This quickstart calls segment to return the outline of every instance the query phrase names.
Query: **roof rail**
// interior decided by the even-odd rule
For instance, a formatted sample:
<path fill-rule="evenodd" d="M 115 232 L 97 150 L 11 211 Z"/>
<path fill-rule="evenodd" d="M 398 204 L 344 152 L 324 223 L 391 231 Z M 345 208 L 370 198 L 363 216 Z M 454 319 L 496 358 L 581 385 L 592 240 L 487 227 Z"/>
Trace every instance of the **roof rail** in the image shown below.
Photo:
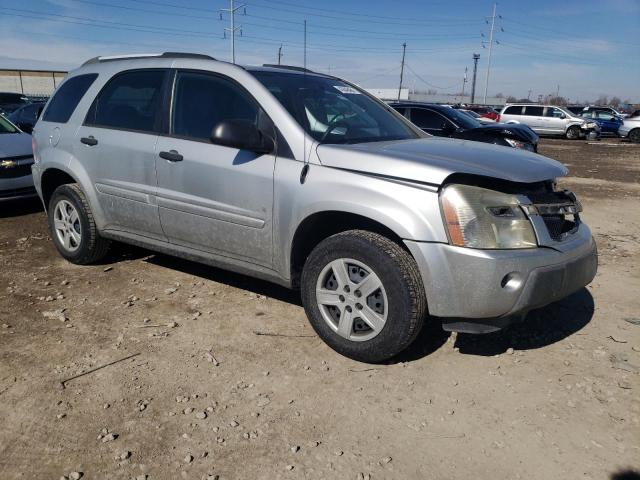
<path fill-rule="evenodd" d="M 275 68 L 286 69 L 296 71 L 311 73 L 316 73 L 306 68 L 305 68 L 297 66 L 286 65 L 276 64 L 265 64 L 261 65 L 264 67 Z"/>
<path fill-rule="evenodd" d="M 216 60 L 215 58 L 205 54 L 178 52 L 165 52 L 163 53 L 157 53 L 135 54 L 111 56 L 99 56 L 91 58 L 82 64 L 82 66 L 109 61 L 132 59 L 153 58 L 189 58 L 193 59 Z"/>

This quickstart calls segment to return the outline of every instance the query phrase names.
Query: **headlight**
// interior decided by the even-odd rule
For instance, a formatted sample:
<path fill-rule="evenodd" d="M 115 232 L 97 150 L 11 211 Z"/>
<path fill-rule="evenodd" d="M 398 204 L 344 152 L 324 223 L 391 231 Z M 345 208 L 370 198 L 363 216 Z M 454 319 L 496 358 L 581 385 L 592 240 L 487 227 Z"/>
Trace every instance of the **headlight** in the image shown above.
<path fill-rule="evenodd" d="M 527 150 L 529 151 L 533 151 L 533 147 L 530 143 L 524 142 L 510 138 L 505 137 L 504 140 L 512 147 Z"/>
<path fill-rule="evenodd" d="M 440 199 L 446 227 L 451 245 L 482 249 L 510 249 L 533 248 L 537 246 L 536 238 L 531 224 L 519 204 L 515 196 L 483 188 L 463 185 L 449 185 L 441 192 Z"/>

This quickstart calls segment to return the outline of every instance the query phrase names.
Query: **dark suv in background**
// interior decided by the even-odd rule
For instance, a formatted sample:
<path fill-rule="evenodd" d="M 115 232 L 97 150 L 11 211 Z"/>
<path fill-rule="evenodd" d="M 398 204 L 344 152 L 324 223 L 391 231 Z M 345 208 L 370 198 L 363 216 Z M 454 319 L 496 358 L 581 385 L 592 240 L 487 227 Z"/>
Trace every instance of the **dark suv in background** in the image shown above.
<path fill-rule="evenodd" d="M 6 92 L 0 92 L 0 112 L 3 112 L 5 115 L 12 112 L 21 106 L 29 103 L 29 98 L 23 94 L 18 93 Z"/>
<path fill-rule="evenodd" d="M 463 112 L 447 106 L 414 102 L 397 102 L 389 104 L 424 131 L 433 135 L 474 141 L 518 148 L 536 152 L 539 137 L 532 129 L 525 125 L 512 124 L 508 125 L 496 123 L 490 124 L 483 124 Z"/>

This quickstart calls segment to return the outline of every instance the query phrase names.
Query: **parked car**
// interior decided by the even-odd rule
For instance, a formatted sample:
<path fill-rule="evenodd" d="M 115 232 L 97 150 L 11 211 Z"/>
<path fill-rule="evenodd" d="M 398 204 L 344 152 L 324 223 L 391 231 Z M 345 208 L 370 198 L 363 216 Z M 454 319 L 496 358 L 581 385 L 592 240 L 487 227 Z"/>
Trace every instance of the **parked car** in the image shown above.
<path fill-rule="evenodd" d="M 6 116 L 9 120 L 20 128 L 24 132 L 30 134 L 39 117 L 39 116 L 43 109 L 46 102 L 39 101 L 26 104 L 18 108 Z"/>
<path fill-rule="evenodd" d="M 618 136 L 618 131 L 622 123 L 622 118 L 606 111 L 594 110 L 586 110 L 581 113 L 581 117 L 595 121 L 600 127 L 600 131 L 601 135 L 611 135 Z"/>
<path fill-rule="evenodd" d="M 623 138 L 627 138 L 631 141 L 635 143 L 640 143 L 640 117 L 634 117 L 632 118 L 625 118 L 620 126 L 618 130 L 618 135 Z"/>
<path fill-rule="evenodd" d="M 21 131 L 4 117 L 0 115 L 0 202 L 7 200 L 12 200 L 24 197 L 32 196 L 36 194 L 33 183 L 31 169 L 33 158 L 31 136 Z"/>
<path fill-rule="evenodd" d="M 631 118 L 640 117 L 640 110 L 635 110 L 627 116 L 629 117 L 627 118 Z"/>
<path fill-rule="evenodd" d="M 613 107 L 603 106 L 587 106 L 583 108 L 583 112 L 592 112 L 596 111 L 601 112 L 605 112 L 618 117 L 623 118 L 627 116 L 625 113 L 620 112 L 614 108 Z"/>
<path fill-rule="evenodd" d="M 153 56 L 92 59 L 66 77 L 50 100 L 34 130 L 35 154 L 34 181 L 47 211 L 52 239 L 61 256 L 76 264 L 92 263 L 103 257 L 114 239 L 258 277 L 300 290 L 305 311 L 315 331 L 333 349 L 356 360 L 378 362 L 398 354 L 414 341 L 425 321 L 442 322 L 445 329 L 478 333 L 498 330 L 529 311 L 565 297 L 592 281 L 597 269 L 596 247 L 589 229 L 580 219 L 581 205 L 571 193 L 554 189 L 556 179 L 568 173 L 563 164 L 524 150 L 429 136 L 387 105 L 348 81 L 294 67 L 242 67 L 201 55 L 167 53 Z"/>
<path fill-rule="evenodd" d="M 460 110 L 445 106 L 415 102 L 397 102 L 389 104 L 424 131 L 433 135 L 474 141 L 525 149 L 533 152 L 537 151 L 538 135 L 530 129 L 517 125 L 502 125 L 494 123 L 490 125 L 485 125 L 463 113 Z"/>
<path fill-rule="evenodd" d="M 10 113 L 21 106 L 25 104 L 29 103 L 29 98 L 23 94 L 8 92 L 0 92 L 0 110 L 4 111 L 5 115 Z"/>
<path fill-rule="evenodd" d="M 499 121 L 507 124 L 514 123 L 526 124 L 539 134 L 550 135 L 560 135 L 564 136 L 568 139 L 574 139 L 583 138 L 587 136 L 592 132 L 599 136 L 600 129 L 599 125 L 594 121 L 575 116 L 568 111 L 559 106 L 547 105 L 517 104 L 511 104 L 504 107 L 500 114 Z"/>
<path fill-rule="evenodd" d="M 499 113 L 493 108 L 485 106 L 466 106 L 465 108 L 468 110 L 473 111 L 477 113 L 482 117 L 488 118 L 492 120 L 497 121 Z"/>
<path fill-rule="evenodd" d="M 458 111 L 463 112 L 482 124 L 491 124 L 496 123 L 496 121 L 489 118 L 480 116 L 478 113 L 473 111 L 461 108 L 459 108 Z"/>

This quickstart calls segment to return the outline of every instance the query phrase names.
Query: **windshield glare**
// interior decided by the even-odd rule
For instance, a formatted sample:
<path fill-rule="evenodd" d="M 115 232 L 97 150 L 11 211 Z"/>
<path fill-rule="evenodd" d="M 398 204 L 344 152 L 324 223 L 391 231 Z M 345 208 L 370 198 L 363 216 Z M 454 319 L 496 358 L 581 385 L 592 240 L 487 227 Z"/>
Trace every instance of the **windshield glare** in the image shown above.
<path fill-rule="evenodd" d="M 253 75 L 274 95 L 310 136 L 322 143 L 345 144 L 418 138 L 419 134 L 379 103 L 352 86 L 336 79 L 318 76 L 275 72 L 253 71 Z"/>
<path fill-rule="evenodd" d="M 8 134 L 17 133 L 18 131 L 16 127 L 10 122 L 1 115 L 0 116 L 0 134 Z"/>

